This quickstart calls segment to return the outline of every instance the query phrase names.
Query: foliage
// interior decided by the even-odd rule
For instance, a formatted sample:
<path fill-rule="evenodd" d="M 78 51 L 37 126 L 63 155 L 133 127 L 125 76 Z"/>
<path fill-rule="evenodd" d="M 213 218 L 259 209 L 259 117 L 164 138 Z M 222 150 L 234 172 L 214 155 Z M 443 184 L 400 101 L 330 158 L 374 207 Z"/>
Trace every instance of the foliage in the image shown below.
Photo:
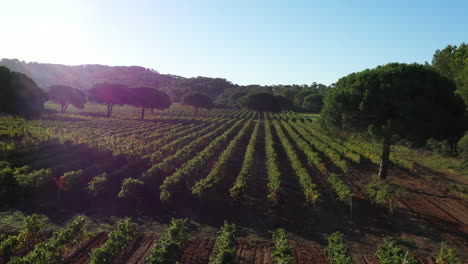
<path fill-rule="evenodd" d="M 31 119 L 40 117 L 44 109 L 44 104 L 47 99 L 47 95 L 42 89 L 38 87 L 34 81 L 24 74 L 11 71 L 8 68 L 0 66 L 0 113 L 3 113 L 20 116 L 29 119 Z"/>
<path fill-rule="evenodd" d="M 404 190 L 400 185 L 394 183 L 380 182 L 376 181 L 372 183 L 369 183 L 366 187 L 369 197 L 372 201 L 372 202 L 377 204 L 383 206 L 387 207 L 392 213 L 395 208 L 397 196 Z"/>
<path fill-rule="evenodd" d="M 89 91 L 89 93 L 92 97 L 92 99 L 98 102 L 107 104 L 107 110 L 106 117 L 111 117 L 113 105 L 121 105 L 128 104 L 132 102 L 133 95 L 132 95 L 130 90 L 127 86 L 119 84 L 107 83 L 100 83 L 94 85 Z"/>
<path fill-rule="evenodd" d="M 206 95 L 202 93 L 196 92 L 190 92 L 192 93 L 185 94 L 182 98 L 182 102 L 184 105 L 188 105 L 194 107 L 195 111 L 195 116 L 197 116 L 198 112 L 198 108 L 203 108 L 210 109 L 214 106 L 212 101 L 211 98 Z"/>
<path fill-rule="evenodd" d="M 268 178 L 268 188 L 269 190 L 268 199 L 274 203 L 277 203 L 279 199 L 279 191 L 281 182 L 280 177 L 281 179 L 281 174 L 279 168 L 279 163 L 277 155 L 278 155 L 275 149 L 275 144 L 270 123 L 268 119 L 266 119 L 264 124 L 265 128 L 265 141 L 266 163 L 266 167 Z"/>
<path fill-rule="evenodd" d="M 28 166 L 24 166 L 19 168 L 15 168 L 14 173 L 14 177 L 20 186 L 24 188 L 33 188 L 33 187 L 37 189 L 42 185 L 50 181 L 50 177 L 52 173 L 53 172 L 49 169 L 42 169 L 33 171 L 32 172 L 30 167 Z"/>
<path fill-rule="evenodd" d="M 117 256 L 128 244 L 132 241 L 136 234 L 136 226 L 129 218 L 125 219 L 117 224 L 117 230 L 115 230 L 110 233 L 106 242 L 98 248 L 92 250 L 90 254 L 90 264 L 102 264 L 111 263 L 113 258 Z"/>
<path fill-rule="evenodd" d="M 255 125 L 254 129 L 249 140 L 248 144 L 246 148 L 244 159 L 242 165 L 241 171 L 239 173 L 233 186 L 229 191 L 230 195 L 233 199 L 238 199 L 242 197 L 246 194 L 246 190 L 247 182 L 253 177 L 254 163 L 255 148 L 258 136 L 260 124 L 260 120 L 258 120 Z"/>
<path fill-rule="evenodd" d="M 138 186 L 142 185 L 145 183 L 142 181 L 137 179 L 131 178 L 125 178 L 122 184 L 121 190 L 118 194 L 118 197 L 121 198 L 127 198 L 131 196 L 136 196 Z"/>
<path fill-rule="evenodd" d="M 275 95 L 275 97 L 277 104 L 279 104 L 281 110 L 292 110 L 294 107 L 294 103 L 289 99 L 281 95 Z"/>
<path fill-rule="evenodd" d="M 461 264 L 460 260 L 458 258 L 455 254 L 453 249 L 448 248 L 447 243 L 443 241 L 442 243 L 441 241 L 441 247 L 438 255 L 436 261 L 437 264 Z"/>
<path fill-rule="evenodd" d="M 66 227 L 56 232 L 54 232 L 51 238 L 44 242 L 38 243 L 33 250 L 23 257 L 15 257 L 11 260 L 10 264 L 46 264 L 61 263 L 62 254 L 64 249 L 70 249 L 78 245 L 82 240 L 88 236 L 88 234 L 85 229 L 85 217 L 78 216 L 73 219 Z"/>
<path fill-rule="evenodd" d="M 216 186 L 219 185 L 222 180 L 226 178 L 227 171 L 235 153 L 241 146 L 240 142 L 244 137 L 250 128 L 251 120 L 248 120 L 234 138 L 230 142 L 229 144 L 221 154 L 216 162 L 212 167 L 207 177 L 195 183 L 191 193 L 200 196 L 211 190 L 212 192 Z"/>
<path fill-rule="evenodd" d="M 141 119 L 144 119 L 144 112 L 145 108 L 168 109 L 172 103 L 168 95 L 165 93 L 150 87 L 137 87 L 130 90 L 132 96 L 129 103 L 137 107 L 141 107 L 142 109 Z"/>
<path fill-rule="evenodd" d="M 308 94 L 303 100 L 303 102 L 302 107 L 309 112 L 315 113 L 319 113 L 321 110 L 323 106 L 323 95 L 317 94 Z"/>
<path fill-rule="evenodd" d="M 264 112 L 262 111 L 277 112 L 281 111 L 281 107 L 282 107 L 277 97 L 270 93 L 264 92 L 254 92 L 256 93 L 251 93 L 247 95 L 243 106 L 244 106 L 252 110 Z"/>
<path fill-rule="evenodd" d="M 64 188 L 62 189 L 67 191 L 69 190 L 78 182 L 80 178 L 83 174 L 83 170 L 81 168 L 80 170 L 72 171 L 67 172 L 63 174 L 60 178 L 61 183 L 62 181 Z"/>
<path fill-rule="evenodd" d="M 96 196 L 101 193 L 104 189 L 105 186 L 108 181 L 108 174 L 105 172 L 104 172 L 93 178 L 88 184 L 88 191 L 92 196 Z"/>
<path fill-rule="evenodd" d="M 41 219 L 39 215 L 34 214 L 25 218 L 26 227 L 20 231 L 18 235 L 14 236 L 8 236 L 7 238 L 0 242 L 0 257 L 3 257 L 5 259 L 9 259 L 13 253 L 17 250 L 24 248 L 28 248 L 32 246 L 36 240 L 38 233 L 42 230 L 45 225 L 45 221 Z"/>
<path fill-rule="evenodd" d="M 329 260 L 332 264 L 352 264 L 353 262 L 344 243 L 344 236 L 343 234 L 339 232 L 335 232 L 328 237 L 328 245 L 324 250 Z"/>
<path fill-rule="evenodd" d="M 186 244 L 188 237 L 187 219 L 172 219 L 171 223 L 168 229 L 156 242 L 149 256 L 146 258 L 145 263 L 156 264 L 162 264 L 175 263 L 179 260 L 182 248 Z"/>
<path fill-rule="evenodd" d="M 467 133 L 459 140 L 458 145 L 459 149 L 460 147 L 461 152 L 460 156 L 463 160 L 466 166 L 468 167 L 468 133 Z"/>
<path fill-rule="evenodd" d="M 273 249 L 272 250 L 272 255 L 273 263 L 276 264 L 293 264 L 294 262 L 293 249 L 294 249 L 293 245 L 291 245 L 287 238 L 286 233 L 284 229 L 277 229 L 273 234 L 273 240 L 275 245 Z"/>
<path fill-rule="evenodd" d="M 332 186 L 332 188 L 337 195 L 339 200 L 344 202 L 351 203 L 352 199 L 354 195 L 350 187 L 345 184 L 340 175 L 333 173 L 331 173 L 327 179 L 328 183 Z"/>
<path fill-rule="evenodd" d="M 340 79 L 334 88 L 326 95 L 324 107 L 321 113 L 320 121 L 324 126 L 352 131 L 368 132 L 377 138 L 382 139 L 384 150 L 381 157 L 381 170 L 379 174 L 383 179 L 386 175 L 392 137 L 397 136 L 411 141 L 424 143 L 428 138 L 433 137 L 437 139 L 458 137 L 463 130 L 463 122 L 464 106 L 463 102 L 455 93 L 456 86 L 452 81 L 436 72 L 428 67 L 416 64 L 391 63 L 386 65 L 357 73 L 353 73 Z"/>
<path fill-rule="evenodd" d="M 78 108 L 83 109 L 86 102 L 86 95 L 82 91 L 78 89 L 63 85 L 55 85 L 50 87 L 49 86 L 48 95 L 49 100 L 61 105 L 61 111 L 62 113 L 66 111 L 67 107 L 71 104 Z"/>
<path fill-rule="evenodd" d="M 390 237 L 385 237 L 383 243 L 379 245 L 377 250 L 376 255 L 379 260 L 380 264 L 417 264 L 418 262 L 414 259 L 408 255 L 408 252 L 404 252 L 398 245 L 397 241 Z"/>
<path fill-rule="evenodd" d="M 273 123 L 277 133 L 279 139 L 284 149 L 295 174 L 297 176 L 303 192 L 307 203 L 314 204 L 320 196 L 320 192 L 318 190 L 317 185 L 313 183 L 311 178 L 306 168 L 302 164 L 292 144 L 288 139 L 277 120 L 274 120 Z M 312 160 L 316 157 L 311 157 L 317 155 L 312 152 L 306 150 L 305 155 L 310 154 L 310 160 Z M 297 143 L 299 139 L 296 134 L 295 139 Z M 299 144 L 301 147 L 305 145 Z M 290 129 L 289 132 L 293 132 Z"/>
<path fill-rule="evenodd" d="M 235 256 L 236 253 L 235 246 L 236 226 L 233 224 L 228 224 L 226 221 L 221 228 L 221 234 L 217 237 L 209 264 L 234 264 Z"/>
<path fill-rule="evenodd" d="M 437 153 L 444 156 L 457 156 L 457 154 L 458 150 L 453 146 L 456 144 L 452 144 L 449 140 L 436 140 L 432 138 L 431 138 L 426 142 L 426 147 L 433 152 Z"/>
<path fill-rule="evenodd" d="M 110 66 L 93 64 L 72 66 L 57 64 L 30 62 L 29 63 L 15 59 L 1 59 L 0 65 L 5 66 L 15 71 L 26 73 L 42 87 L 48 87 L 55 84 L 71 84 L 78 89 L 85 90 L 97 83 L 108 82 L 118 82 L 129 87 L 140 87 L 145 86 L 154 87 L 159 89 L 182 77 L 171 75 L 161 74 L 152 69 L 136 66 Z"/>
<path fill-rule="evenodd" d="M 432 65 L 437 71 L 451 79 L 454 80 L 457 85 L 457 92 L 464 100 L 468 108 L 468 44 L 462 42 L 458 47 L 456 46 L 449 45 L 442 50 L 438 50 L 434 53 L 432 61 Z"/>
<path fill-rule="evenodd" d="M 209 145 L 207 146 L 194 157 L 184 163 L 171 175 L 165 178 L 163 183 L 160 187 L 161 191 L 160 198 L 161 200 L 166 201 L 172 197 L 172 193 L 176 186 L 178 186 L 182 183 L 189 177 L 196 174 L 205 167 L 209 160 L 215 153 L 223 148 L 225 143 L 229 140 L 232 135 L 237 132 L 238 128 L 243 121 L 242 119 L 238 121 L 222 134 L 209 143 Z"/>

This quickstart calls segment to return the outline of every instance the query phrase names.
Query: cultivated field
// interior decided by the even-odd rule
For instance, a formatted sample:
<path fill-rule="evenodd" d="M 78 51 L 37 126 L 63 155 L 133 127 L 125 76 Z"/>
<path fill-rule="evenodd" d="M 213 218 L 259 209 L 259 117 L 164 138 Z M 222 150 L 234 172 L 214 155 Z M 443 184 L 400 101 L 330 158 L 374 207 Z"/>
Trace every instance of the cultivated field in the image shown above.
<path fill-rule="evenodd" d="M 296 263 L 329 263 L 323 252 L 327 235 L 337 231 L 344 232 L 347 246 L 355 263 L 378 263 L 374 253 L 383 236 L 390 235 L 399 239 L 403 247 L 423 263 L 434 263 L 441 241 L 446 241 L 462 259 L 468 259 L 468 204 L 466 199 L 467 173 L 450 169 L 451 159 L 446 158 L 443 165 L 430 163 L 431 154 L 397 145 L 392 147 L 391 164 L 388 180 L 382 181 L 377 178 L 381 147 L 361 138 L 344 135 L 331 135 L 315 125 L 315 118 L 293 112 L 265 113 L 234 109 L 217 109 L 201 112 L 194 118 L 190 109 L 173 107 L 169 110 L 147 114 L 146 120 L 138 120 L 140 110 L 132 107 L 115 107 L 113 118 L 103 118 L 104 106 L 89 104 L 85 110 L 72 109 L 66 114 L 56 113 L 59 106 L 47 103 L 48 112 L 38 121 L 26 121 L 0 116 L 0 170 L 15 172 L 18 183 L 1 182 L 3 220 L 15 210 L 44 215 L 59 229 L 76 214 L 89 216 L 91 234 L 70 245 L 61 257 L 63 263 L 88 263 L 91 250 L 100 246 L 108 239 L 108 231 L 114 229 L 115 219 L 131 215 L 138 225 L 136 235 L 129 237 L 120 254 L 112 259 L 112 263 L 143 263 L 154 243 L 166 229 L 171 218 L 189 218 L 189 241 L 183 245 L 181 264 L 208 263 L 219 228 L 225 220 L 239 227 L 236 243 L 236 263 L 272 263 L 271 251 L 274 246 L 270 231 L 284 227 L 292 244 Z M 14 235 L 20 228 L 1 220 L 0 233 Z M 50 230 L 40 234 L 34 241 L 46 241 L 52 234 Z M 12 254 L 24 257 L 32 246 Z M 0 263 L 6 263 L 8 259 L 0 259 Z"/>

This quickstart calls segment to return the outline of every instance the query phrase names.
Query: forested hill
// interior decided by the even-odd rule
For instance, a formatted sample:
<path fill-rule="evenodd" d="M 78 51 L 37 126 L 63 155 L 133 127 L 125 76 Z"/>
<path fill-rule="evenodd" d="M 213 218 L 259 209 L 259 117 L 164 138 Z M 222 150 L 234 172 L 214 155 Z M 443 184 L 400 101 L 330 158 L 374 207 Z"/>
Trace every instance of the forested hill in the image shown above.
<path fill-rule="evenodd" d="M 46 88 L 53 85 L 66 85 L 83 90 L 87 90 L 95 84 L 105 82 L 121 84 L 131 87 L 146 86 L 156 88 L 165 91 L 173 98 L 177 100 L 180 94 L 184 94 L 188 91 L 197 91 L 205 93 L 214 99 L 219 95 L 227 88 L 232 88 L 237 86 L 224 79 L 203 77 L 191 78 L 186 78 L 174 75 L 162 74 L 154 70 L 138 66 L 117 66 L 95 65 L 86 65 L 70 66 L 66 65 L 19 61 L 16 59 L 1 59 L 0 66 L 5 66 L 11 70 L 23 73 L 27 75 L 37 83 L 39 87 Z"/>

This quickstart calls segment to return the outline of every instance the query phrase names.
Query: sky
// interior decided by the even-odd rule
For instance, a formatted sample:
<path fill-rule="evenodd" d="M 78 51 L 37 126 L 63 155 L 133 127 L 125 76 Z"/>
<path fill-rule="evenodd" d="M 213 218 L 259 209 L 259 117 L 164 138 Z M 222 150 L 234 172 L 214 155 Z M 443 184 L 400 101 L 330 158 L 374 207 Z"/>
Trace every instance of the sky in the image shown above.
<path fill-rule="evenodd" d="M 0 5 L 0 58 L 71 65 L 87 64 L 122 65 L 136 65 L 154 69 L 160 72 L 187 77 L 205 76 L 225 78 L 237 84 L 310 84 L 314 82 L 329 84 L 350 73 L 392 62 L 417 63 L 430 62 L 435 50 L 468 41 L 468 1 L 395 0 L 391 1 L 330 0 L 326 1 L 262 0 L 103 0 L 1 0 Z"/>

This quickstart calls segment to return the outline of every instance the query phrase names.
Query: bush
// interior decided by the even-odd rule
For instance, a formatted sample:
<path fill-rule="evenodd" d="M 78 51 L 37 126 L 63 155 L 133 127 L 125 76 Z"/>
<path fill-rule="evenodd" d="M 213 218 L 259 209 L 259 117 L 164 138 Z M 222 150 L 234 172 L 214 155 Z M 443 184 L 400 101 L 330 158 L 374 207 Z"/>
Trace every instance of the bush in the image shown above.
<path fill-rule="evenodd" d="M 273 238 L 275 245 L 276 246 L 272 249 L 272 253 L 273 263 L 276 264 L 290 264 L 294 263 L 293 251 L 293 247 L 289 242 L 284 229 L 278 229 L 277 231 L 273 233 Z"/>
<path fill-rule="evenodd" d="M 468 133 L 466 133 L 465 136 L 460 139 L 458 143 L 458 146 L 461 152 L 460 156 L 463 160 L 465 165 L 467 165 L 468 167 Z"/>
<path fill-rule="evenodd" d="M 151 252 L 150 256 L 146 258 L 145 263 L 155 264 L 176 263 L 180 256 L 181 251 L 183 247 L 187 241 L 188 237 L 187 219 L 173 219 L 168 230 L 163 234 L 159 240 L 157 240 Z"/>
<path fill-rule="evenodd" d="M 217 237 L 214 248 L 213 253 L 210 264 L 233 264 L 235 259 L 236 249 L 235 251 L 235 246 L 236 226 L 233 224 L 228 224 L 226 221 L 221 230 L 221 234 Z"/>
<path fill-rule="evenodd" d="M 379 245 L 377 250 L 376 255 L 379 260 L 380 264 L 418 264 L 418 262 L 414 259 L 408 255 L 408 252 L 404 252 L 398 245 L 397 241 L 390 237 L 385 237 L 383 243 Z"/>
<path fill-rule="evenodd" d="M 325 252 L 329 260 L 332 264 L 350 264 L 354 262 L 352 260 L 348 253 L 348 251 L 344 244 L 344 238 L 343 234 L 339 232 L 335 232 L 328 237 L 328 245 L 325 249 Z"/>
<path fill-rule="evenodd" d="M 441 248 L 436 260 L 436 263 L 439 264 L 458 264 L 462 263 L 460 261 L 455 254 L 454 255 L 453 249 L 449 249 L 446 242 L 442 242 L 441 244 Z"/>

